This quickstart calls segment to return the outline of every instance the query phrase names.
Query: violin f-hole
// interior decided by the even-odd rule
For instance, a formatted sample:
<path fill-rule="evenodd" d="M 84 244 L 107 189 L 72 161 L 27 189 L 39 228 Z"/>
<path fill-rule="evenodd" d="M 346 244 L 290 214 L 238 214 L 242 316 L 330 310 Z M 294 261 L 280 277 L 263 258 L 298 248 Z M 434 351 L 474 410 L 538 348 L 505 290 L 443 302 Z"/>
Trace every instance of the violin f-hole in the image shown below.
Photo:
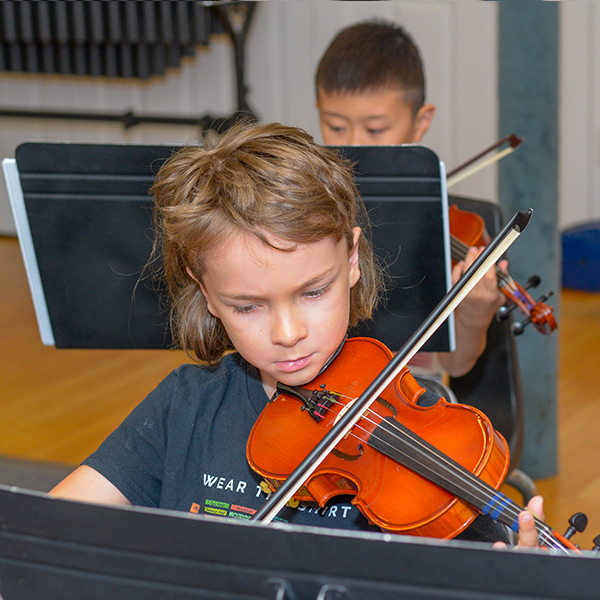
<path fill-rule="evenodd" d="M 348 454 L 339 450 L 335 447 L 331 452 L 331 454 L 343 460 L 350 461 L 355 461 L 359 459 L 362 455 L 364 451 L 364 448 L 362 444 L 358 444 L 358 454 L 354 455 Z"/>

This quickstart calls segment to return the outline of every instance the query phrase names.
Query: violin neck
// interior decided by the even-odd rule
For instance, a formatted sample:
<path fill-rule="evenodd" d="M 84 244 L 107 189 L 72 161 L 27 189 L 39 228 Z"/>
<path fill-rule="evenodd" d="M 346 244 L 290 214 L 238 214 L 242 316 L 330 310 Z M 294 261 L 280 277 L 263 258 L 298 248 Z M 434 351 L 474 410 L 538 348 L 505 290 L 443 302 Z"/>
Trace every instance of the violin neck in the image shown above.
<path fill-rule="evenodd" d="M 503 271 L 496 265 L 496 272 L 499 288 L 503 291 L 510 297 L 514 294 L 517 287 L 517 285 L 511 275 Z M 464 260 L 470 247 L 454 236 L 451 236 L 451 256 L 453 260 L 457 262 Z"/>
<path fill-rule="evenodd" d="M 523 509 L 509 498 L 479 478 L 450 457 L 440 451 L 428 442 L 391 417 L 387 417 L 375 429 L 368 440 L 368 444 L 385 455 L 422 476 L 473 507 L 514 531 L 518 532 L 518 515 Z M 568 548 L 555 536 L 550 528 L 540 520 L 536 519 L 536 526 L 541 544 L 557 551 L 569 552 Z"/>

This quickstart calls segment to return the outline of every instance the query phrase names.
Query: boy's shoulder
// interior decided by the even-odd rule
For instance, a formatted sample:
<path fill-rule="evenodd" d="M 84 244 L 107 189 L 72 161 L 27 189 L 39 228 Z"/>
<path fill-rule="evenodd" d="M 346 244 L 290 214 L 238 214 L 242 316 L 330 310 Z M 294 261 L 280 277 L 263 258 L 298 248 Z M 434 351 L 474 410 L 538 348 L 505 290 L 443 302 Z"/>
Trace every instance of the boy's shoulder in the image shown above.
<path fill-rule="evenodd" d="M 173 371 L 164 379 L 150 396 L 161 396 L 163 401 L 193 397 L 201 397 L 205 399 L 212 398 L 216 400 L 224 395 L 232 393 L 242 393 L 254 396 L 258 391 L 262 392 L 262 386 L 258 372 L 237 353 L 227 354 L 216 366 L 196 363 L 186 363 L 181 365 Z"/>
<path fill-rule="evenodd" d="M 127 417 L 126 422 L 133 423 L 155 422 L 159 423 L 176 422 L 182 424 L 188 421 L 194 422 L 203 415 L 210 415 L 218 411 L 227 411 L 242 405 L 248 405 L 253 412 L 263 410 L 266 396 L 258 372 L 236 353 L 227 356 L 217 365 L 213 367 L 201 364 L 189 363 L 182 364 L 161 381 Z"/>
<path fill-rule="evenodd" d="M 163 381 L 161 385 L 165 384 L 176 387 L 190 385 L 215 385 L 216 382 L 227 380 L 241 380 L 253 375 L 254 368 L 250 365 L 237 353 L 232 353 L 227 355 L 216 365 L 210 365 L 202 363 L 184 363 L 172 371 Z"/>

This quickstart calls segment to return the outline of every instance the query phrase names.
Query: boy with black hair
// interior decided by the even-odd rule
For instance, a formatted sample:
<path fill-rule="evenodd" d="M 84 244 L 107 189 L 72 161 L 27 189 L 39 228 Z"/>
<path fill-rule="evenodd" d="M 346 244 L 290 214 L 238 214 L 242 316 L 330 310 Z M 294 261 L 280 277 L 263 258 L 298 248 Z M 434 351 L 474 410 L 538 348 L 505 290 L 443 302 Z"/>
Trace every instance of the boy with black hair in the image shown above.
<path fill-rule="evenodd" d="M 429 128 L 435 113 L 435 107 L 432 103 L 425 104 L 425 79 L 420 53 L 409 34 L 400 26 L 384 21 L 372 21 L 355 24 L 341 31 L 333 40 L 320 61 L 316 75 L 317 101 L 322 132 L 325 143 L 333 145 L 373 145 L 419 143 Z"/>

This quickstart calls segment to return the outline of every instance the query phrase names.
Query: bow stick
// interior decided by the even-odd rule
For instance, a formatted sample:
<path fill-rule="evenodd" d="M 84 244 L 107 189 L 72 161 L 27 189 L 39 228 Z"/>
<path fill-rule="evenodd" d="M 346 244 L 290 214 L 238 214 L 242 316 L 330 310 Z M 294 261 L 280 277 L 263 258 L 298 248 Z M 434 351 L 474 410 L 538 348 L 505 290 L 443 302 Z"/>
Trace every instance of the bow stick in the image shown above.
<path fill-rule="evenodd" d="M 442 299 L 421 325 L 375 379 L 283 483 L 278 488 L 255 514 L 252 519 L 268 524 L 280 511 L 332 450 L 350 431 L 362 415 L 385 389 L 471 290 L 506 251 L 526 227 L 533 213 L 532 209 L 526 212 L 517 212 L 491 241 L 458 281 Z"/>
<path fill-rule="evenodd" d="M 486 167 L 498 161 L 514 151 L 523 143 L 524 139 L 517 136 L 515 134 L 511 134 L 483 151 L 471 159 L 452 170 L 447 175 L 447 188 L 452 186 L 467 178 Z M 479 163 L 477 162 L 491 152 L 506 145 L 506 147 Z"/>

